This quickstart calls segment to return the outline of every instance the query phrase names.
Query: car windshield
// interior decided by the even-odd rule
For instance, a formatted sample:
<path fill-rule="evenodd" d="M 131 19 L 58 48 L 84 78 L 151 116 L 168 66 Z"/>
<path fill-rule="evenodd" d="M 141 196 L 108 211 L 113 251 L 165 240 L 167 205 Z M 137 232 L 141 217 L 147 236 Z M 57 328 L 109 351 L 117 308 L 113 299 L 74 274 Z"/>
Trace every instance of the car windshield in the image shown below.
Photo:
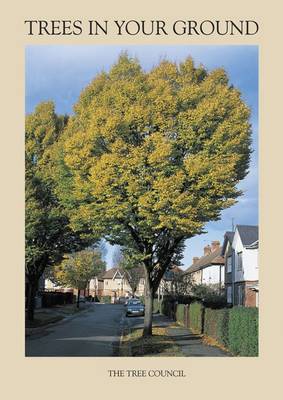
<path fill-rule="evenodd" d="M 130 300 L 128 303 L 128 305 L 139 305 L 142 303 L 138 300 Z"/>

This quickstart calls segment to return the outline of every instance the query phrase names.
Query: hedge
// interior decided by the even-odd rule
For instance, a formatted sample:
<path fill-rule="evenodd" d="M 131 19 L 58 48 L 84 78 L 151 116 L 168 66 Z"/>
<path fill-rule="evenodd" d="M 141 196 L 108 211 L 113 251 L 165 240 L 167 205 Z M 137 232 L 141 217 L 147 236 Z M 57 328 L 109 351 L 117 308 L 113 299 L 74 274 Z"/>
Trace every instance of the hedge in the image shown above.
<path fill-rule="evenodd" d="M 220 343 L 228 347 L 228 329 L 229 313 L 230 309 L 215 309 L 205 308 L 204 325 L 204 334 L 205 334 L 215 339 Z"/>
<path fill-rule="evenodd" d="M 202 333 L 215 339 L 218 343 L 223 345 L 235 355 L 244 356 L 258 356 L 258 308 L 253 308 L 239 307 L 216 309 L 208 308 L 204 308 L 201 303 L 195 302 L 189 305 L 189 326 L 195 333 Z M 173 315 L 172 310 L 174 309 L 172 300 L 167 299 L 161 303 L 161 313 L 175 319 L 181 325 L 185 325 L 185 319 L 184 304 L 178 304 L 176 310 L 176 314 Z"/>
<path fill-rule="evenodd" d="M 184 326 L 184 311 L 185 305 L 183 304 L 178 304 L 177 306 L 176 317 L 176 321 L 180 324 Z"/>
<path fill-rule="evenodd" d="M 202 307 L 201 303 L 195 302 L 191 304 L 189 308 L 189 312 L 190 328 L 191 328 L 197 333 L 201 333 L 202 331 Z"/>
<path fill-rule="evenodd" d="M 111 296 L 100 296 L 98 297 L 99 301 L 100 302 L 107 303 L 111 303 Z"/>
<path fill-rule="evenodd" d="M 154 299 L 153 306 L 153 313 L 157 313 L 160 312 L 160 302 L 159 304 L 158 299 Z"/>
<path fill-rule="evenodd" d="M 232 307 L 229 311 L 228 336 L 229 348 L 234 354 L 242 356 L 258 356 L 258 309 L 256 308 Z"/>
<path fill-rule="evenodd" d="M 171 301 L 167 299 L 163 299 L 163 300 L 160 305 L 160 312 L 164 315 L 171 317 L 172 313 L 172 303 Z"/>

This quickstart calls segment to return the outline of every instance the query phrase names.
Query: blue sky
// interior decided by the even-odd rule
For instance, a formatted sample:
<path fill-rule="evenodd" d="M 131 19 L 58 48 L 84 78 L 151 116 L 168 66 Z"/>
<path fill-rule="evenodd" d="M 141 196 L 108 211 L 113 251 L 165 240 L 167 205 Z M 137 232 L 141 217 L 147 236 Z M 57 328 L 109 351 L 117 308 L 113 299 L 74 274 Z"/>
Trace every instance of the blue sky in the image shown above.
<path fill-rule="evenodd" d="M 181 45 L 137 45 L 133 46 L 89 45 L 70 45 L 66 46 L 58 45 L 26 46 L 26 88 L 25 101 L 27 114 L 31 112 L 40 101 L 51 100 L 55 102 L 57 114 L 71 114 L 73 106 L 76 102 L 81 91 L 102 69 L 108 71 L 112 64 L 115 63 L 120 53 L 126 50 L 130 56 L 137 56 L 144 70 L 149 70 L 165 57 L 169 60 L 179 62 L 191 55 L 197 64 L 201 63 L 209 70 L 222 66 L 227 72 L 231 83 L 241 91 L 242 97 L 251 109 L 251 120 L 253 135 L 253 152 L 250 167 L 250 171 L 239 187 L 245 192 L 236 205 L 222 212 L 220 221 L 207 223 L 206 229 L 207 234 L 200 235 L 187 241 L 183 262 L 185 269 L 191 264 L 193 256 L 201 256 L 203 252 L 203 247 L 213 240 L 219 240 L 222 244 L 224 232 L 231 229 L 233 219 L 235 224 L 242 224 L 253 225 L 258 224 L 258 46 L 228 46 L 222 45 L 216 46 L 194 45 L 187 46 Z M 106 258 L 108 267 L 112 267 L 112 248 L 108 246 L 108 251 Z"/>

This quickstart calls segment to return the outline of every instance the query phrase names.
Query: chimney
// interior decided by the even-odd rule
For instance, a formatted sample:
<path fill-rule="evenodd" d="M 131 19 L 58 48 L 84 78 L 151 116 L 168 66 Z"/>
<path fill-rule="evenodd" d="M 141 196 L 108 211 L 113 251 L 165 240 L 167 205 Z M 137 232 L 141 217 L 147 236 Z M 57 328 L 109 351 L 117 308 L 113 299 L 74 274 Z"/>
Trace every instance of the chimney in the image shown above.
<path fill-rule="evenodd" d="M 220 247 L 220 242 L 218 241 L 212 241 L 211 244 L 211 251 L 213 252 L 219 249 Z"/>
<path fill-rule="evenodd" d="M 204 255 L 206 256 L 210 254 L 211 253 L 211 249 L 210 245 L 208 245 L 204 247 Z"/>
<path fill-rule="evenodd" d="M 199 259 L 199 257 L 193 257 L 193 264 L 195 264 Z"/>

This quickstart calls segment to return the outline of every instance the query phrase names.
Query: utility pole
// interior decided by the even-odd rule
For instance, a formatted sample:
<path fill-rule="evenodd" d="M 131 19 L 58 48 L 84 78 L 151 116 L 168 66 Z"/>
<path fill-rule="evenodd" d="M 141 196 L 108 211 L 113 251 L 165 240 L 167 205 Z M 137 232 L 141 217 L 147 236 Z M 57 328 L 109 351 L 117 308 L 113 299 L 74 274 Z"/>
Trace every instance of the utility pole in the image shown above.
<path fill-rule="evenodd" d="M 234 218 L 232 218 L 232 231 L 233 233 L 235 229 L 234 224 Z"/>

